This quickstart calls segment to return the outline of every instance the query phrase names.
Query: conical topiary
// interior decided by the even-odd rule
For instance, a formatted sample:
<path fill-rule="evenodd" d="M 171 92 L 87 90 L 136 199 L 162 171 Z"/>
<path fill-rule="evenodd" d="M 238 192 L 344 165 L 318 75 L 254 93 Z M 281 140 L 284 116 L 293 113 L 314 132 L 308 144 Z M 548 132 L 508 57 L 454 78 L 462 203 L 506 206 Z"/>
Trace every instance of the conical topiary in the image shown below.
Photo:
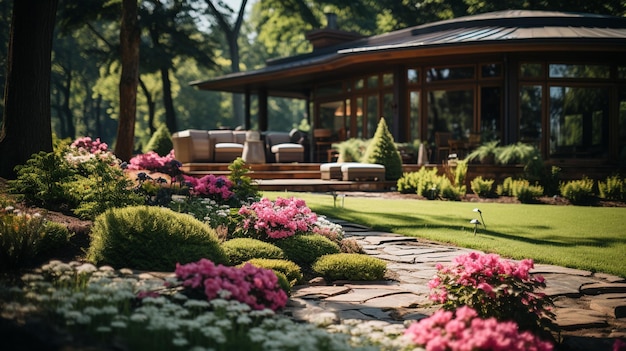
<path fill-rule="evenodd" d="M 143 152 L 146 153 L 150 151 L 154 151 L 160 156 L 164 156 L 168 155 L 173 148 L 173 144 L 171 134 L 165 124 L 162 124 L 155 132 L 152 136 L 147 145 L 144 147 Z"/>
<path fill-rule="evenodd" d="M 399 152 L 395 144 L 393 137 L 389 131 L 386 123 L 384 117 L 381 116 L 377 129 L 373 138 L 369 143 L 361 162 L 376 164 L 380 164 L 385 166 L 385 176 L 386 180 L 398 180 L 402 175 L 402 160 Z"/>

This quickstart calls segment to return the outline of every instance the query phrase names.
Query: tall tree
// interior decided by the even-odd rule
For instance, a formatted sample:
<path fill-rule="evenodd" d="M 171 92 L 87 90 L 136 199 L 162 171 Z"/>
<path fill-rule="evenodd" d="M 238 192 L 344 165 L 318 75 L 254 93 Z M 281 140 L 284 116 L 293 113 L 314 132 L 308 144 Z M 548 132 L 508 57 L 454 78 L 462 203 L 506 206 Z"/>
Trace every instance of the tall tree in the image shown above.
<path fill-rule="evenodd" d="M 8 53 L 7 74 L 5 89 L 5 106 L 0 137 L 0 176 L 12 180 L 16 175 L 14 167 L 24 163 L 35 153 L 42 151 L 52 151 L 52 142 L 50 100 L 50 82 L 52 41 L 58 0 L 41 1 L 33 0 L 14 0 Z"/>
<path fill-rule="evenodd" d="M 137 91 L 139 72 L 139 48 L 140 30 L 138 24 L 138 7 L 137 0 L 122 0 L 122 17 L 120 33 L 120 53 L 122 69 L 119 87 L 120 101 L 120 109 L 115 149 L 115 153 L 118 158 L 127 161 L 132 157 L 134 146 L 134 137 L 136 114 L 136 107 Z"/>
<path fill-rule="evenodd" d="M 240 71 L 240 66 L 239 45 L 238 41 L 244 17 L 247 0 L 242 0 L 239 11 L 234 22 L 232 24 L 230 20 L 233 10 L 219 1 L 219 4 L 222 5 L 222 11 L 214 4 L 215 0 L 206 0 L 210 12 L 217 22 L 218 26 L 223 32 L 227 41 L 231 62 L 231 72 L 235 73 Z M 233 113 L 235 120 L 239 123 L 243 122 L 243 100 L 241 94 L 233 94 Z"/>

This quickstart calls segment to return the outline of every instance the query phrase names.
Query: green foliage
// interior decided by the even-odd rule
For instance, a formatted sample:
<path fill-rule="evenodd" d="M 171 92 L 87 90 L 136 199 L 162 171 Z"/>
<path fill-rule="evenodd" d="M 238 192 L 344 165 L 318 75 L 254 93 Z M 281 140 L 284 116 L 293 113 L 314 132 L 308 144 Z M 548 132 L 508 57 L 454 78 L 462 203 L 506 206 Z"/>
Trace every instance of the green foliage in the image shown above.
<path fill-rule="evenodd" d="M 430 190 L 435 188 L 440 189 L 439 185 L 442 177 L 437 174 L 437 168 L 430 168 L 422 167 L 416 172 L 404 173 L 402 177 L 397 182 L 398 191 L 402 193 L 415 193 L 425 197 L 431 198 Z M 436 195 L 438 195 L 439 191 L 438 189 Z"/>
<path fill-rule="evenodd" d="M 505 165 L 510 164 L 526 164 L 533 158 L 539 154 L 539 150 L 535 146 L 520 142 L 499 147 L 498 147 L 495 155 L 497 163 Z"/>
<path fill-rule="evenodd" d="M 280 259 L 284 258 L 284 254 L 281 249 L 274 245 L 257 239 L 249 238 L 234 238 L 223 243 L 222 247 L 229 258 L 230 263 L 234 266 L 254 258 Z"/>
<path fill-rule="evenodd" d="M 389 131 L 384 118 L 381 117 L 379 121 L 378 126 L 373 138 L 369 143 L 361 161 L 361 162 L 375 164 L 380 164 L 385 166 L 385 176 L 386 180 L 398 180 L 402 175 L 402 160 L 395 143 L 393 137 Z"/>
<path fill-rule="evenodd" d="M 339 155 L 338 158 L 338 162 L 360 162 L 371 140 L 372 139 L 365 140 L 357 138 L 350 138 L 350 139 L 337 143 L 333 144 L 332 148 L 337 150 Z"/>
<path fill-rule="evenodd" d="M 279 287 L 289 296 L 291 293 L 291 288 L 292 286 L 289 281 L 285 274 L 279 271 L 273 271 L 277 278 Z"/>
<path fill-rule="evenodd" d="M 384 276 L 386 269 L 386 264 L 383 260 L 363 254 L 345 253 L 340 253 L 321 256 L 312 266 L 313 271 L 330 281 L 341 280 L 370 281 L 377 280 L 381 280 Z"/>
<path fill-rule="evenodd" d="M 44 217 L 37 213 L 31 214 L 14 210 L 10 205 L 0 210 L 0 271 L 19 268 L 29 264 L 40 255 L 43 255 L 68 243 L 71 236 L 66 227 L 60 224 L 47 221 Z"/>
<path fill-rule="evenodd" d="M 474 150 L 469 154 L 467 156 L 465 160 L 469 162 L 475 161 L 477 160 L 483 163 L 487 163 L 495 161 L 495 158 L 498 152 L 499 148 L 498 149 L 499 140 L 495 140 L 493 141 L 489 141 L 481 145 Z"/>
<path fill-rule="evenodd" d="M 124 175 L 123 171 L 120 167 L 114 166 L 100 160 L 96 157 L 82 164 L 83 169 L 87 170 L 88 177 L 77 176 L 75 181 L 68 184 L 70 190 L 80 201 L 73 212 L 80 217 L 86 219 L 93 219 L 98 215 L 110 208 L 114 208 L 144 204 L 145 199 L 132 189 L 133 182 Z"/>
<path fill-rule="evenodd" d="M 238 157 L 227 167 L 231 172 L 228 177 L 233 184 L 233 191 L 235 195 L 233 199 L 234 204 L 231 204 L 238 207 L 244 204 L 254 202 L 260 200 L 260 194 L 257 187 L 249 176 L 247 176 L 249 169 L 246 165 L 245 161 L 240 157 Z"/>
<path fill-rule="evenodd" d="M 25 165 L 16 166 L 17 175 L 17 179 L 8 181 L 9 190 L 13 193 L 19 194 L 27 203 L 49 209 L 64 210 L 75 208 L 79 201 L 78 197 L 72 192 L 70 183 L 74 181 L 76 177 L 76 171 L 64 160 L 62 152 L 55 152 L 47 153 L 42 151 L 37 154 L 33 154 Z"/>
<path fill-rule="evenodd" d="M 106 264 L 118 268 L 126 267 L 134 269 L 172 271 L 177 263 L 183 264 L 197 261 L 202 258 L 207 258 L 216 263 L 228 263 L 228 258 L 219 244 L 215 231 L 211 228 L 189 215 L 177 213 L 166 208 L 146 206 L 136 206 L 108 210 L 95 219 L 91 234 L 91 243 L 87 253 L 87 259 L 99 265 Z"/>
<path fill-rule="evenodd" d="M 361 245 L 353 238 L 345 238 L 343 239 L 342 239 L 340 243 L 339 242 L 341 252 L 346 253 L 357 253 L 361 254 L 365 253 Z"/>
<path fill-rule="evenodd" d="M 601 181 L 598 182 L 599 194 L 601 198 L 609 200 L 620 201 L 626 201 L 626 188 L 624 180 L 618 175 L 614 175 L 606 178 L 605 182 Z"/>
<path fill-rule="evenodd" d="M 160 156 L 164 156 L 168 155 L 173 148 L 173 144 L 171 134 L 166 125 L 162 124 L 155 132 L 151 137 L 149 141 L 143 149 L 144 154 L 150 151 L 154 151 Z"/>
<path fill-rule="evenodd" d="M 460 201 L 461 197 L 466 194 L 466 185 L 459 186 L 452 184 L 450 180 L 445 177 L 441 177 L 440 188 L 440 196 L 445 199 L 455 201 Z"/>
<path fill-rule="evenodd" d="M 320 257 L 327 254 L 339 253 L 340 249 L 338 245 L 322 235 L 314 234 L 297 234 L 293 236 L 277 240 L 275 244 L 282 249 L 285 254 L 286 258 L 294 262 L 303 268 L 307 268 Z"/>
<path fill-rule="evenodd" d="M 495 181 L 494 179 L 483 179 L 482 176 L 478 176 L 471 181 L 471 188 L 474 193 L 480 197 L 488 197 L 493 195 L 492 188 L 493 190 L 493 185 Z"/>
<path fill-rule="evenodd" d="M 520 202 L 525 203 L 531 203 L 544 194 L 544 190 L 542 186 L 538 185 L 531 185 L 529 181 L 524 179 L 513 179 L 512 177 L 508 177 L 504 179 L 502 184 L 497 186 L 496 193 L 501 196 L 513 196 L 517 198 Z"/>
<path fill-rule="evenodd" d="M 456 166 L 454 170 L 454 184 L 457 185 L 461 185 L 465 183 L 465 178 L 467 173 L 468 167 L 468 161 L 464 160 L 461 160 L 457 161 Z"/>
<path fill-rule="evenodd" d="M 255 258 L 247 261 L 255 266 L 268 269 L 284 274 L 290 286 L 296 285 L 302 282 L 303 278 L 300 266 L 290 260 L 280 259 L 259 258 Z"/>
<path fill-rule="evenodd" d="M 581 205 L 587 204 L 591 203 L 594 197 L 594 193 L 593 189 L 594 185 L 594 180 L 590 179 L 584 176 L 583 179 L 577 180 L 573 180 L 561 183 L 560 189 L 562 196 L 569 200 L 572 204 Z"/>

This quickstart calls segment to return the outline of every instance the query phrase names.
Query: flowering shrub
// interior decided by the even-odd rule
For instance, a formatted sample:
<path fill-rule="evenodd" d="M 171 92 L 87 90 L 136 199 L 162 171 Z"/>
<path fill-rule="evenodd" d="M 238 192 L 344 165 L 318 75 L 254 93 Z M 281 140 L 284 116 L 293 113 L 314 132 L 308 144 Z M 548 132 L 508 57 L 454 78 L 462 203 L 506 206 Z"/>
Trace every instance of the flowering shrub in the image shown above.
<path fill-rule="evenodd" d="M 70 146 L 71 149 L 82 150 L 94 154 L 105 153 L 109 151 L 106 143 L 102 142 L 97 137 L 94 141 L 89 137 L 82 137 L 73 141 Z"/>
<path fill-rule="evenodd" d="M 456 257 L 450 267 L 437 266 L 438 273 L 428 284 L 431 289 L 430 299 L 443 304 L 444 309 L 453 310 L 461 306 L 465 305 L 475 308 L 480 317 L 494 317 L 500 320 L 516 320 L 522 329 L 542 330 L 552 325 L 551 320 L 555 315 L 551 312 L 552 300 L 544 294 L 534 290 L 546 287 L 543 276 L 532 276 L 529 272 L 534 266 L 533 261 L 529 259 L 523 260 L 518 263 L 503 259 L 494 254 L 483 254 L 474 252 L 469 254 Z"/>
<path fill-rule="evenodd" d="M 317 215 L 308 208 L 304 200 L 292 197 L 288 199 L 278 197 L 275 201 L 264 198 L 256 202 L 249 206 L 242 206 L 238 213 L 244 218 L 239 225 L 239 230 L 261 238 L 279 239 L 289 237 L 299 233 L 304 233 L 312 231 L 317 220 Z"/>
<path fill-rule="evenodd" d="M 150 151 L 146 153 L 137 155 L 131 158 L 127 166 L 127 169 L 132 170 L 145 170 L 164 173 L 173 177 L 181 174 L 180 167 L 183 165 L 175 159 L 174 151 L 173 150 L 165 156 L 161 156 L 157 153 L 153 151 Z"/>
<path fill-rule="evenodd" d="M 287 294 L 279 287 L 276 275 L 270 270 L 257 267 L 251 264 L 247 264 L 240 268 L 216 265 L 211 260 L 201 259 L 200 261 L 183 265 L 177 264 L 175 272 L 177 278 L 182 281 L 182 285 L 195 293 L 202 293 L 209 301 L 216 298 L 222 298 L 228 300 L 235 300 L 249 305 L 252 309 L 259 310 L 266 308 L 276 310 L 284 307 L 287 301 Z"/>
<path fill-rule="evenodd" d="M 199 178 L 183 175 L 185 182 L 191 186 L 190 193 L 197 196 L 206 196 L 217 201 L 228 201 L 234 194 L 232 190 L 233 184 L 228 178 L 221 176 L 217 176 L 210 174 Z"/>
<path fill-rule="evenodd" d="M 344 237 L 345 233 L 341 225 L 334 223 L 330 221 L 324 216 L 318 216 L 316 221 L 312 229 L 314 233 L 322 235 L 328 238 L 334 242 L 339 244 Z"/>
<path fill-rule="evenodd" d="M 549 351 L 553 349 L 553 345 L 549 342 L 541 340 L 528 331 L 518 332 L 518 326 L 514 321 L 500 322 L 495 318 L 480 319 L 478 313 L 470 307 L 465 306 L 459 308 L 455 312 L 440 310 L 436 312 L 430 317 L 421 320 L 409 326 L 405 332 L 405 336 L 418 346 L 424 347 L 428 351 L 455 351 L 460 350 L 501 351 Z"/>

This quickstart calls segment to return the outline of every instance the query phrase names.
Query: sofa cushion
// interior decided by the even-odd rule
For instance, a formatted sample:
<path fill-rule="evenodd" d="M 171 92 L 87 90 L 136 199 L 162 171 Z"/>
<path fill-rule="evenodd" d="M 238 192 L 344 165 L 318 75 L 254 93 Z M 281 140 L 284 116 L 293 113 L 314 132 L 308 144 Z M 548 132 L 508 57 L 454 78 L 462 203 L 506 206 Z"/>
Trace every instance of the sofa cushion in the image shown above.
<path fill-rule="evenodd" d="M 208 133 L 210 137 L 213 144 L 224 143 L 230 143 L 234 142 L 233 131 L 229 130 L 209 130 Z"/>
<path fill-rule="evenodd" d="M 207 162 L 211 162 L 213 159 L 213 150 L 207 130 L 197 130 L 189 129 L 174 133 L 172 136 L 172 140 L 176 159 L 182 163 Z"/>

